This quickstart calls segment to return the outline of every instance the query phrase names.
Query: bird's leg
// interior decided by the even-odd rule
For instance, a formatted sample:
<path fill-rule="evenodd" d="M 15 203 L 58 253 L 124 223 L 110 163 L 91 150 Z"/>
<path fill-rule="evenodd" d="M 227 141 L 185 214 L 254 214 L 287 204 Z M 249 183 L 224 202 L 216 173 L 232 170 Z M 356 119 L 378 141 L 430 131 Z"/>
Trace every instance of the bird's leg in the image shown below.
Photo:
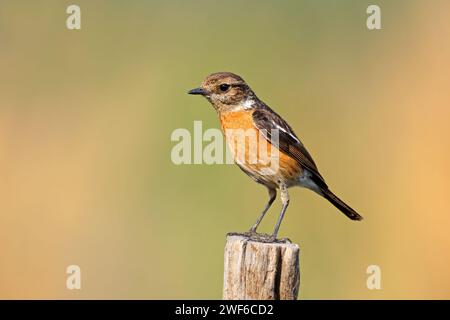
<path fill-rule="evenodd" d="M 258 218 L 255 223 L 250 230 L 251 233 L 255 233 L 257 228 L 268 210 L 271 206 L 276 198 L 276 189 L 270 188 L 268 188 L 269 196 L 269 200 L 264 209 Z"/>
<path fill-rule="evenodd" d="M 283 182 L 281 185 L 280 183 L 280 195 L 282 203 L 282 208 L 275 227 L 272 237 L 276 239 L 280 226 L 287 208 L 289 204 L 289 194 L 286 186 Z"/>

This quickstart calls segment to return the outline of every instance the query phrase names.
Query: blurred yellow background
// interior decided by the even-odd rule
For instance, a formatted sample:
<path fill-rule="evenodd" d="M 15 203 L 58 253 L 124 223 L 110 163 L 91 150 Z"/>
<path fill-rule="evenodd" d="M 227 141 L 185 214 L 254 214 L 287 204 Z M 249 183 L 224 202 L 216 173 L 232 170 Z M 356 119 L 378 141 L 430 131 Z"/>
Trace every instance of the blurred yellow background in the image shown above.
<path fill-rule="evenodd" d="M 177 128 L 192 129 L 194 120 L 203 120 L 203 128 L 219 127 L 215 112 L 205 100 L 187 95 L 185 91 L 199 85 L 205 76 L 215 71 L 232 71 L 243 76 L 261 99 L 287 119 L 310 151 L 331 188 L 366 218 L 362 223 L 351 222 L 327 202 L 305 189 L 291 189 L 291 203 L 279 234 L 301 244 L 301 299 L 450 298 L 450 142 L 450 26 L 448 1 L 375 1 L 381 7 L 382 30 L 369 31 L 366 27 L 368 1 L 97 1 L 78 0 L 82 15 L 82 30 L 66 29 L 66 8 L 72 1 L 5 1 L 0 3 L 0 298 L 122 298 L 126 299 L 221 298 L 225 233 L 246 230 L 253 224 L 267 199 L 266 191 L 232 165 L 174 165 L 170 159 L 172 131 Z M 81 266 L 82 290 L 66 290 L 66 267 L 72 263 Z M 381 290 L 366 289 L 366 267 L 372 264 L 381 266 Z M 271 232 L 280 208 L 279 199 L 260 227 L 260 231 Z"/>

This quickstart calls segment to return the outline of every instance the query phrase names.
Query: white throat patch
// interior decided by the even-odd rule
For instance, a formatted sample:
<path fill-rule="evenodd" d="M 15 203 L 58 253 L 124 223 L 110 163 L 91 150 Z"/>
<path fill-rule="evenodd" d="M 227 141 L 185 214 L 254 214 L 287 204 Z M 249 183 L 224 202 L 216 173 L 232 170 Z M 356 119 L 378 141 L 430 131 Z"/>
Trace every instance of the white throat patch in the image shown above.
<path fill-rule="evenodd" d="M 246 110 L 253 108 L 254 100 L 252 99 L 246 99 L 243 103 L 242 105 L 245 111 Z"/>

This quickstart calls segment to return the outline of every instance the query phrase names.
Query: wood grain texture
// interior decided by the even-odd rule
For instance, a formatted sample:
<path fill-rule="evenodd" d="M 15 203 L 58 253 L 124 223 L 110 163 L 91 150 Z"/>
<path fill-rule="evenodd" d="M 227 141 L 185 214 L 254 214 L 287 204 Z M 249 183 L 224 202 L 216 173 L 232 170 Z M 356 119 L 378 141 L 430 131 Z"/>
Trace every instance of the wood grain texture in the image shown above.
<path fill-rule="evenodd" d="M 299 264 L 299 249 L 298 245 L 287 242 L 286 243 L 262 242 L 253 240 L 247 236 L 241 235 L 228 235 L 224 257 L 224 279 L 223 298 L 226 300 L 244 300 L 248 299 L 263 300 L 293 300 L 297 299 L 299 288 L 300 279 Z"/>

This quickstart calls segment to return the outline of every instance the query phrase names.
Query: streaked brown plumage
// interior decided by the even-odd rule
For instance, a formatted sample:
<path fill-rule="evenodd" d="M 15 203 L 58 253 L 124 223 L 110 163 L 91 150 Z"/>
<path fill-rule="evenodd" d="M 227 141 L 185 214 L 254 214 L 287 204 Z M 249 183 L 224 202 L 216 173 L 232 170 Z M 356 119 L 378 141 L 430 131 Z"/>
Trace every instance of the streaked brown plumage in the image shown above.
<path fill-rule="evenodd" d="M 257 182 L 268 187 L 270 199 L 263 211 L 250 231 L 255 232 L 260 222 L 276 197 L 276 188 L 280 189 L 283 206 L 272 236 L 276 238 L 282 220 L 289 202 L 288 187 L 299 186 L 310 189 L 325 198 L 352 220 L 363 220 L 360 215 L 330 191 L 311 156 L 287 122 L 257 97 L 251 89 L 240 76 L 227 72 L 213 73 L 205 79 L 200 87 L 189 91 L 189 93 L 202 95 L 211 103 L 218 114 L 223 131 L 231 150 L 241 146 L 245 152 L 245 158 L 238 158 L 234 152 L 236 164 L 247 174 Z M 229 133 L 240 129 L 258 132 L 257 137 L 263 137 L 268 146 L 268 151 L 272 148 L 277 148 L 279 153 L 279 165 L 276 171 L 267 174 L 260 163 L 253 163 L 249 161 L 254 151 L 246 139 L 242 140 Z M 274 139 L 272 135 L 274 132 L 278 133 L 278 139 Z M 257 139 L 258 143 L 263 142 Z"/>

